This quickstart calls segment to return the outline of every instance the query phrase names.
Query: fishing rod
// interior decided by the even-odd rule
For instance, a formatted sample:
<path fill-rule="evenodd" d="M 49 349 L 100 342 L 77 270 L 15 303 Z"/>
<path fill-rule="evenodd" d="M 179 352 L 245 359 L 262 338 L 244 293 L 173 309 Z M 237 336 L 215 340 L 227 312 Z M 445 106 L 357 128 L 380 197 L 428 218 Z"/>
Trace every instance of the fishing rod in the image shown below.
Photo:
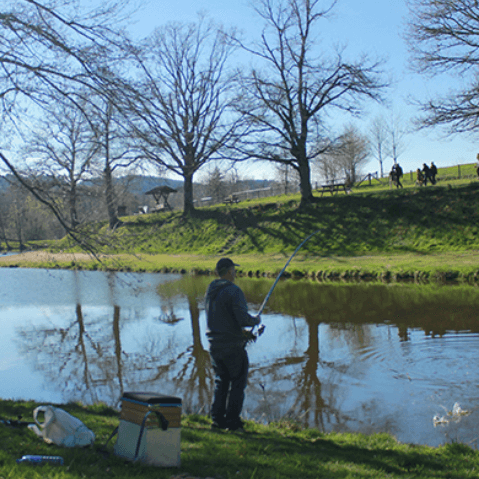
<path fill-rule="evenodd" d="M 322 228 L 311 234 L 305 239 L 301 243 L 290 257 L 283 268 L 278 275 L 274 283 L 267 294 L 257 314 L 259 317 L 263 311 L 265 306 L 269 299 L 279 280 L 289 264 L 293 258 L 303 245 L 310 240 L 313 236 L 322 231 Z"/>
<path fill-rule="evenodd" d="M 282 275 L 288 266 L 291 261 L 304 244 L 308 242 L 311 238 L 324 229 L 322 227 L 311 234 L 306 238 L 302 241 L 290 257 L 276 278 L 276 279 L 263 301 L 259 310 L 256 316 L 260 316 L 264 309 L 266 305 Z M 265 326 L 261 325 L 258 329 L 258 337 L 264 332 Z M 253 333 L 254 327 L 251 329 L 251 333 Z"/>

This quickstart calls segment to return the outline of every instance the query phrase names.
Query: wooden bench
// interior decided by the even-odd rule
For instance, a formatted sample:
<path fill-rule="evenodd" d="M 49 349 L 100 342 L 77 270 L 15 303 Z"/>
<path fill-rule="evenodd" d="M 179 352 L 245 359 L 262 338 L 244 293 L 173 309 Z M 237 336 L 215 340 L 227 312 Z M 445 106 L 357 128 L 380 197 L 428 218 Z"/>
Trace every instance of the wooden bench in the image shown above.
<path fill-rule="evenodd" d="M 343 183 L 333 182 L 332 182 L 322 185 L 321 186 L 321 196 L 323 196 L 324 192 L 330 192 L 332 196 L 335 192 L 337 192 L 343 190 L 346 194 L 350 194 L 352 191 L 351 192 L 351 187 L 349 184 L 342 182 Z"/>

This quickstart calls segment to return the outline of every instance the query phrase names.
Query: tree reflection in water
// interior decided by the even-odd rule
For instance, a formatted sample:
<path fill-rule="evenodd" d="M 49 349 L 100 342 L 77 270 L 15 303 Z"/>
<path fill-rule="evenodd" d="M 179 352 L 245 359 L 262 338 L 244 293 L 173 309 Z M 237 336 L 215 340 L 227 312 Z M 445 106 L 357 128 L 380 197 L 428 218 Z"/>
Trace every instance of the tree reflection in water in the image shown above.
<path fill-rule="evenodd" d="M 440 350 L 405 347 L 414 340 L 420 346 L 420 337 L 439 338 L 466 331 L 470 336 L 479 333 L 476 317 L 479 295 L 475 289 L 379 285 L 342 285 L 286 281 L 279 283 L 262 317 L 267 327 L 264 335 L 250 347 L 251 371 L 245 407 L 248 416 L 265 421 L 291 416 L 302 424 L 325 430 L 385 430 L 400 435 L 404 430 L 403 417 L 397 413 L 403 399 L 397 391 L 407 391 L 411 397 L 422 393 L 406 389 L 419 386 L 440 391 L 448 380 L 451 361 L 440 365 L 446 372 L 438 379 L 427 368 L 436 370 Z M 125 306 L 115 290 L 115 275 L 109 275 L 108 280 L 111 303 L 100 307 L 85 306 L 78 300 L 73 311 L 63 308 L 61 326 L 56 326 L 53 312 L 50 324 L 40 321 L 20 327 L 16 333 L 23 353 L 45 377 L 45 386 L 63 391 L 65 399 L 93 403 L 101 401 L 116 407 L 124 390 L 148 390 L 180 396 L 187 412 L 209 412 L 214 380 L 204 332 L 203 295 L 211 278 L 186 276 L 176 281 L 162 282 L 158 288 L 158 303 L 152 318 L 141 306 Z M 238 283 L 245 293 L 252 312 L 260 305 L 271 285 L 269 280 L 240 279 Z M 475 371 L 474 352 L 478 343 L 459 344 L 462 359 Z M 462 387 L 466 380 L 459 376 L 457 387 Z"/>

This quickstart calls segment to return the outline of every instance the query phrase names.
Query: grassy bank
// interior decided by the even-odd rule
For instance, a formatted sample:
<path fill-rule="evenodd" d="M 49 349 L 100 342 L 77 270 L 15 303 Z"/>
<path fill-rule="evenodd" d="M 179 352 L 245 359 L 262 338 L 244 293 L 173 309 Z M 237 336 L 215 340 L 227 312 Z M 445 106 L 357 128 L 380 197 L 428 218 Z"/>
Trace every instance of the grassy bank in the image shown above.
<path fill-rule="evenodd" d="M 180 212 L 124 217 L 122 225 L 110 232 L 105 225 L 91 225 L 84 232 L 101 262 L 88 256 L 58 256 L 59 252 L 81 252 L 67 239 L 48 245 L 49 255 L 34 254 L 0 258 L 0 266 L 31 266 L 138 271 L 165 271 L 210 272 L 220 255 L 233 255 L 241 265 L 240 272 L 244 275 L 275 275 L 302 240 L 314 231 L 321 229 L 301 250 L 288 270 L 294 276 L 308 276 L 318 279 L 373 279 L 390 281 L 401 280 L 457 280 L 475 282 L 479 281 L 479 181 L 456 180 L 450 183 L 423 188 L 406 187 L 402 190 L 391 190 L 385 187 L 359 187 L 350 195 L 318 195 L 316 202 L 298 211 L 299 196 L 284 196 L 246 201 L 232 206 L 221 205 L 199 209 L 193 218 L 183 218 Z"/>
<path fill-rule="evenodd" d="M 369 478 L 462 478 L 477 477 L 479 466 L 479 452 L 461 444 L 450 444 L 437 448 L 401 444 L 387 434 L 364 435 L 356 434 L 324 434 L 314 429 L 301 429 L 293 423 L 282 422 L 265 426 L 248 421 L 245 434 L 210 431 L 210 420 L 201 416 L 187 416 L 182 419 L 181 446 L 181 468 L 165 469 L 126 462 L 113 455 L 113 445 L 109 445 L 106 454 L 101 450 L 113 428 L 119 424 L 118 412 L 100 405 L 87 408 L 75 404 L 62 407 L 81 420 L 96 434 L 95 446 L 85 449 L 68 449 L 46 444 L 26 428 L 14 428 L 0 425 L 0 477 L 65 479 L 84 477 L 100 479 L 113 477 L 120 478 L 138 477 L 155 479 L 206 478 L 224 479 L 241 477 L 254 478 L 313 478 L 344 479 L 356 477 Z M 24 421 L 32 421 L 32 412 L 37 404 L 30 402 L 16 402 L 2 400 L 0 404 L 0 416 L 4 419 L 17 419 L 20 415 Z M 18 464 L 14 461 L 25 454 L 61 455 L 65 460 L 64 466 L 33 466 Z"/>

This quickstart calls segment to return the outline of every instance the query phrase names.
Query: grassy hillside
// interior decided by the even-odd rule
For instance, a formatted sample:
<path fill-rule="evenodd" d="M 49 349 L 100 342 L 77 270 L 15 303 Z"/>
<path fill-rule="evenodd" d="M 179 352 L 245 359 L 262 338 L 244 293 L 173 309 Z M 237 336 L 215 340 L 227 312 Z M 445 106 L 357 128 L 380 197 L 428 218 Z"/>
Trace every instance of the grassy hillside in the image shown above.
<path fill-rule="evenodd" d="M 195 218 L 183 218 L 180 212 L 151 214 L 123 218 L 124 224 L 111 233 L 103 226 L 97 233 L 102 242 L 100 249 L 103 253 L 116 254 L 124 252 L 208 255 L 229 254 L 291 254 L 301 240 L 317 229 L 322 231 L 304 246 L 304 253 L 317 256 L 357 256 L 375 254 L 428 253 L 479 249 L 479 182 L 470 182 L 464 186 L 440 186 L 399 190 L 358 189 L 351 195 L 331 195 L 327 192 L 315 203 L 299 211 L 299 197 L 279 197 L 243 202 L 233 206 L 222 205 L 199 209 Z M 64 240 L 59 246 L 64 249 L 69 246 Z"/>
<path fill-rule="evenodd" d="M 102 262 L 74 257 L 1 257 L 0 266 L 38 266 L 67 268 L 118 269 L 133 271 L 211 271 L 219 255 L 233 255 L 241 264 L 240 274 L 253 275 L 276 274 L 301 241 L 313 232 L 320 230 L 300 251 L 288 271 L 297 276 L 309 275 L 316 278 L 417 279 L 439 278 L 454 279 L 460 278 L 479 283 L 479 180 L 460 178 L 439 181 L 436 186 L 418 187 L 405 183 L 404 189 L 390 189 L 386 182 L 356 187 L 351 195 L 314 192 L 318 202 L 299 210 L 300 196 L 281 196 L 241 202 L 235 205 L 218 205 L 198 209 L 194 218 L 183 218 L 181 212 L 159 213 L 121 218 L 124 223 L 112 232 L 103 224 L 90 225 L 84 232 Z M 51 252 L 80 251 L 71 241 L 65 239 L 50 246 Z"/>

